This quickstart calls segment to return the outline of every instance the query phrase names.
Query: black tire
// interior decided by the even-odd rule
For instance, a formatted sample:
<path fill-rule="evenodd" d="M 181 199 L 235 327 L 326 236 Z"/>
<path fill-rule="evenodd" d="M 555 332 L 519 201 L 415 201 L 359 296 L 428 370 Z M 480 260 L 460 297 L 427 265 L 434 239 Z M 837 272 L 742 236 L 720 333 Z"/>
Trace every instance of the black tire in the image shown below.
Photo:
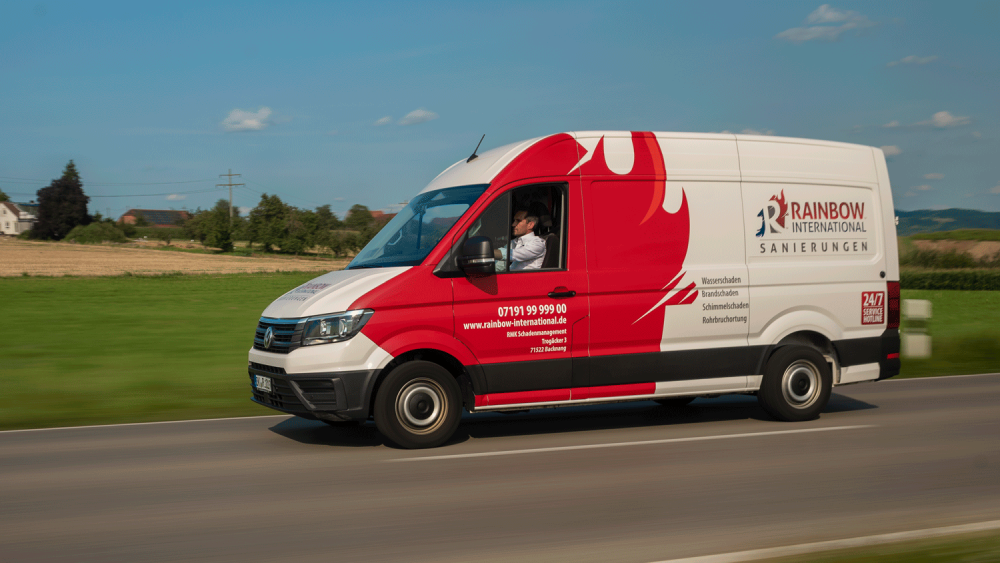
<path fill-rule="evenodd" d="M 780 347 L 768 360 L 758 397 L 758 401 L 762 408 L 775 419 L 782 421 L 804 421 L 816 419 L 829 400 L 832 386 L 832 376 L 830 366 L 820 352 L 810 347 L 798 345 Z"/>
<path fill-rule="evenodd" d="M 453 435 L 460 421 L 462 404 L 459 385 L 452 374 L 437 364 L 424 361 L 412 361 L 403 364 L 390 372 L 379 388 L 374 405 L 374 417 L 377 428 L 386 438 L 401 447 L 409 449 L 438 447 Z"/>
<path fill-rule="evenodd" d="M 662 406 L 670 408 L 678 408 L 683 407 L 691 403 L 697 397 L 668 397 L 670 398 L 657 399 L 653 400 L 657 403 Z"/>

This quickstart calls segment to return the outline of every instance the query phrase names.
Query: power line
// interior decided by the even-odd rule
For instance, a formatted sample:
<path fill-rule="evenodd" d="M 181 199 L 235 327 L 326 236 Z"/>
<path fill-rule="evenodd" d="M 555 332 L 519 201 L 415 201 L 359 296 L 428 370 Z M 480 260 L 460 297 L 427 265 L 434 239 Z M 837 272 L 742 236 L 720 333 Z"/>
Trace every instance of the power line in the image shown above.
<path fill-rule="evenodd" d="M 133 186 L 156 185 L 168 185 L 197 183 L 215 181 L 214 177 L 209 179 L 165 182 L 83 182 L 87 186 Z M 50 183 L 55 180 L 47 180 L 24 178 L 0 176 L 0 180 L 4 180 L 8 183 L 27 184 L 39 183 L 46 184 Z"/>
<path fill-rule="evenodd" d="M 240 174 L 233 174 L 229 168 L 229 174 L 219 174 L 220 177 L 224 176 L 228 176 L 229 183 L 225 184 L 216 184 L 216 187 L 220 187 L 224 186 L 228 187 L 229 191 L 229 218 L 230 226 L 232 226 L 233 215 L 232 194 L 232 188 L 235 186 L 246 186 L 242 183 L 232 183 L 232 176 L 242 177 Z"/>
<path fill-rule="evenodd" d="M 107 198 L 130 197 L 155 197 L 162 196 L 179 195 L 214 192 L 219 190 L 216 188 L 210 188 L 210 189 L 179 192 L 172 192 L 153 194 L 135 194 L 113 195 L 89 195 L 90 198 Z"/>
<path fill-rule="evenodd" d="M 302 198 L 298 196 L 290 196 L 286 194 L 284 197 L 287 199 L 294 199 L 299 201 L 304 202 L 317 206 L 324 205 L 313 201 Z M 268 188 L 257 182 L 250 180 L 245 180 L 248 182 L 266 189 Z M 259 195 L 263 195 L 263 193 L 244 186 L 244 189 L 250 191 Z M 273 193 L 277 192 L 273 190 L 268 190 Z"/>

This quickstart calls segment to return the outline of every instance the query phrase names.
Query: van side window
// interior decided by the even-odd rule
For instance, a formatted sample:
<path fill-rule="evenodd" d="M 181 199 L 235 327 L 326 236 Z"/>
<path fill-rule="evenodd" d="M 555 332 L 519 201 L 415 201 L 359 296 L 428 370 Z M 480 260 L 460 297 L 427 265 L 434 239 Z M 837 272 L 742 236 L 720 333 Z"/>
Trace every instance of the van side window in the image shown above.
<path fill-rule="evenodd" d="M 565 216 L 566 186 L 562 184 L 541 184 L 516 188 L 498 198 L 473 223 L 466 236 L 489 236 L 493 242 L 497 273 L 518 273 L 545 270 L 565 269 L 565 243 L 566 221 Z"/>

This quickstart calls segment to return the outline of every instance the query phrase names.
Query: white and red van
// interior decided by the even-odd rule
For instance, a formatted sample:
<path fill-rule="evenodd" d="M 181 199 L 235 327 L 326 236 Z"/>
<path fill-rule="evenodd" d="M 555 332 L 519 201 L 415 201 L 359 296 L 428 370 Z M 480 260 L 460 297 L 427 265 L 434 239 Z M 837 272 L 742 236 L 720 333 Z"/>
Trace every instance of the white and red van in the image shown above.
<path fill-rule="evenodd" d="M 254 401 L 283 412 L 330 422 L 373 420 L 389 440 L 408 448 L 443 444 L 457 428 L 463 406 L 472 413 L 637 400 L 680 406 L 699 396 L 735 393 L 756 394 L 762 407 L 777 420 L 815 419 L 826 404 L 833 386 L 889 378 L 899 373 L 899 274 L 893 203 L 884 155 L 878 148 L 833 142 L 749 135 L 633 132 L 574 132 L 510 144 L 458 162 L 437 176 L 341 271 L 330 272 L 280 296 L 262 314 L 248 361 Z M 545 251 L 518 262 L 518 246 Z"/>

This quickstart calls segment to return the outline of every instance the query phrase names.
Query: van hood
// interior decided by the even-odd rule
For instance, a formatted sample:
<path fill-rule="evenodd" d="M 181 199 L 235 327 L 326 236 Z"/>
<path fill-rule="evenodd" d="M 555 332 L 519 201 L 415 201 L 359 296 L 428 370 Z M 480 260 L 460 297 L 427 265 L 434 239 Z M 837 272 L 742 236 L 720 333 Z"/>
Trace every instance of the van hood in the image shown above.
<path fill-rule="evenodd" d="M 262 316 L 272 318 L 298 318 L 346 311 L 354 301 L 383 283 L 411 268 L 407 267 L 375 268 L 333 271 L 316 278 L 286 293 L 271 303 L 264 311 Z"/>

